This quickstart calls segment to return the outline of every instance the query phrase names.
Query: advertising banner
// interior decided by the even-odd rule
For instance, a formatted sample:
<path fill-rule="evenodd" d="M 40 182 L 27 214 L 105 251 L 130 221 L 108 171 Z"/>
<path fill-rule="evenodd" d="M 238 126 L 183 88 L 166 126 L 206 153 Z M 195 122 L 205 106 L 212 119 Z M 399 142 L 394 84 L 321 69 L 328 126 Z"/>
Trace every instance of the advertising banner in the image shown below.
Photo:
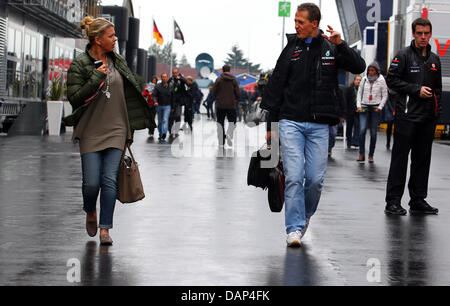
<path fill-rule="evenodd" d="M 376 22 L 384 21 L 388 21 L 392 14 L 393 8 L 393 0 L 336 0 L 336 2 L 345 38 L 350 45 L 355 43 L 362 39 L 362 34 L 364 33 L 364 29 L 369 26 L 374 26 Z"/>
<path fill-rule="evenodd" d="M 373 26 L 377 22 L 384 21 L 388 21 L 392 15 L 393 11 L 393 0 L 353 0 L 361 33 L 363 33 L 364 29 L 369 26 Z"/>

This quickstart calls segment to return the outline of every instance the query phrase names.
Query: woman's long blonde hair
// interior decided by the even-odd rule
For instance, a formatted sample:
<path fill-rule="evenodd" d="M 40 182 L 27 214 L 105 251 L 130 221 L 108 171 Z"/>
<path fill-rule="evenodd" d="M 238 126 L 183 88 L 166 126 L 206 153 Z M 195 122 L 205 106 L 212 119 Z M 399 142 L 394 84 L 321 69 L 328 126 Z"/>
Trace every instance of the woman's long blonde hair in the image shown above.
<path fill-rule="evenodd" d="M 91 18 L 93 17 L 87 16 L 81 21 L 80 25 L 81 29 L 83 29 L 87 38 L 92 45 L 95 41 L 95 37 L 100 37 L 104 34 L 105 30 L 109 28 L 110 27 L 114 27 L 114 24 L 107 20 L 108 19 L 101 18 L 97 18 L 93 19 Z"/>
<path fill-rule="evenodd" d="M 355 75 L 353 80 L 350 84 L 350 87 L 354 87 L 355 85 L 355 81 L 357 77 L 363 78 L 362 77 L 360 74 L 356 74 L 358 75 Z"/>

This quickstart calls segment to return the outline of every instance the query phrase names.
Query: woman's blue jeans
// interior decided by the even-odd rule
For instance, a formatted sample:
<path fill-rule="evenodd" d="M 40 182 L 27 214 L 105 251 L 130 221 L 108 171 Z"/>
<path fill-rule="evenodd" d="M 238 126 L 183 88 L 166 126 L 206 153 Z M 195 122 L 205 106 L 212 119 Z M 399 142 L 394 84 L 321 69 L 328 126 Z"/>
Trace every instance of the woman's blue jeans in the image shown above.
<path fill-rule="evenodd" d="M 365 155 L 366 131 L 368 127 L 370 130 L 370 141 L 369 156 L 374 156 L 376 146 L 377 136 L 378 125 L 380 120 L 380 113 L 378 113 L 373 109 L 366 109 L 365 111 L 360 113 L 360 123 L 359 146 L 359 155 Z"/>
<path fill-rule="evenodd" d="M 329 125 L 305 122 L 298 122 L 287 120 L 280 120 L 279 125 L 279 130 L 281 146 L 283 165 L 285 176 L 285 216 L 286 230 L 287 234 L 298 230 L 301 231 L 306 227 L 306 218 L 311 218 L 316 212 L 321 195 L 328 161 L 329 129 Z"/>
<path fill-rule="evenodd" d="M 100 215 L 99 228 L 105 229 L 109 229 L 113 228 L 113 217 L 117 195 L 117 178 L 120 161 L 123 151 L 115 148 L 109 148 L 102 151 L 84 154 L 81 156 L 82 164 L 82 172 L 83 178 L 82 189 L 84 205 L 83 210 L 90 215 L 96 211 L 96 205 L 98 196 L 100 191 Z"/>

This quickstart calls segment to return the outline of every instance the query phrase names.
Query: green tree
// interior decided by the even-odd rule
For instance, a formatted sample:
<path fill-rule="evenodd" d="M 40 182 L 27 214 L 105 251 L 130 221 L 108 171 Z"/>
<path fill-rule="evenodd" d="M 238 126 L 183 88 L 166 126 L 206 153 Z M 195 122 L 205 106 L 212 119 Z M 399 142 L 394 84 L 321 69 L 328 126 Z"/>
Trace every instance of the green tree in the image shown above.
<path fill-rule="evenodd" d="M 261 72 L 260 64 L 253 64 L 249 59 L 245 58 L 244 57 L 243 51 L 241 50 L 237 44 L 232 46 L 231 53 L 228 53 L 228 57 L 225 61 L 224 63 L 229 65 L 234 69 L 244 69 L 248 70 L 249 73 L 257 74 Z"/>
<path fill-rule="evenodd" d="M 229 65 L 234 69 L 246 69 L 247 67 L 245 58 L 244 58 L 242 50 L 240 50 L 238 45 L 233 45 L 230 53 L 227 54 L 228 56 L 224 63 Z"/>
<path fill-rule="evenodd" d="M 185 54 L 184 53 L 182 57 L 179 65 L 181 66 L 179 67 L 191 67 L 191 65 L 189 63 Z"/>
<path fill-rule="evenodd" d="M 153 44 L 149 50 L 149 54 L 152 55 L 156 56 L 157 62 L 160 63 L 165 63 L 169 65 L 171 64 L 171 58 L 172 56 L 173 63 L 172 63 L 174 67 L 178 65 L 177 54 L 173 52 L 172 47 L 172 42 L 170 42 L 161 47 L 161 46 L 157 44 Z"/>

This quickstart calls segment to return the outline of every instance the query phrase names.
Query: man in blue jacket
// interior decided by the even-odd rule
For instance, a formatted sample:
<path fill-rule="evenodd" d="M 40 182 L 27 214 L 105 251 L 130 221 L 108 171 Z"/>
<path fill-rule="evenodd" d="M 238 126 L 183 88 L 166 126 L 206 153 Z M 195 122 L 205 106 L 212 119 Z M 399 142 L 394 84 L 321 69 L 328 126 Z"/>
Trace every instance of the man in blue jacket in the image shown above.
<path fill-rule="evenodd" d="M 328 155 L 329 125 L 336 125 L 343 119 L 345 107 L 340 106 L 338 82 L 338 69 L 342 68 L 356 74 L 362 73 L 366 66 L 364 60 L 341 39 L 341 35 L 328 25 L 329 37 L 318 29 L 322 14 L 316 4 L 304 3 L 297 8 L 295 19 L 296 34 L 288 35 L 288 44 L 282 52 L 263 96 L 261 107 L 269 111 L 268 133 L 267 140 L 277 140 L 277 133 L 271 127 L 272 123 L 279 122 L 279 130 L 284 169 L 286 178 L 285 195 L 285 218 L 288 246 L 301 246 L 301 237 L 305 234 L 310 219 L 316 211 L 320 198 L 327 166 Z"/>

